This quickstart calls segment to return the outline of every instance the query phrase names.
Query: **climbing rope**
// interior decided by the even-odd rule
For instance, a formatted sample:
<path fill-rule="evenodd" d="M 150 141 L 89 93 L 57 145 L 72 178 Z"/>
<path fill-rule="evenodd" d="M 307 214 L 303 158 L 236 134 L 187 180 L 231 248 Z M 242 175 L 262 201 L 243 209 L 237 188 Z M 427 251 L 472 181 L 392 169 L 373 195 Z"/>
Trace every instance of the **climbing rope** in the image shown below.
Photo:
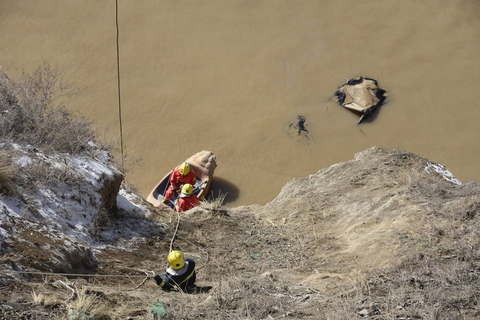
<path fill-rule="evenodd" d="M 180 212 L 177 212 L 177 222 L 174 233 L 173 234 L 170 244 L 170 248 L 169 252 L 172 252 L 173 250 L 173 244 L 178 232 L 180 221 Z"/>
<path fill-rule="evenodd" d="M 180 239 L 190 244 L 191 245 L 196 247 L 202 251 L 206 256 L 206 260 L 203 264 L 196 268 L 197 271 L 206 266 L 206 265 L 209 261 L 209 255 L 207 251 L 203 249 L 199 246 L 184 238 L 178 235 L 178 231 L 181 219 L 180 214 L 180 212 L 177 212 L 177 221 L 176 225 L 170 244 L 170 250 L 169 252 L 173 251 L 173 244 L 176 238 Z"/>
<path fill-rule="evenodd" d="M 145 276 L 137 275 L 113 274 L 91 274 L 69 273 L 61 273 L 45 272 L 23 271 L 19 271 L 15 270 L 8 273 L 16 274 L 14 273 L 21 274 L 42 275 L 60 276 L 64 276 L 66 277 L 70 276 L 75 277 L 121 277 L 140 278 Z"/>
<path fill-rule="evenodd" d="M 182 237 L 177 235 L 177 239 L 178 238 L 196 247 L 202 251 L 206 256 L 206 260 L 203 264 L 196 268 L 197 271 L 201 269 L 206 266 L 206 265 L 209 261 L 209 255 L 207 251 L 203 249 L 199 246 L 186 239 Z"/>
<path fill-rule="evenodd" d="M 119 34 L 118 11 L 118 0 L 116 0 L 116 41 L 117 63 L 117 77 L 118 99 L 119 120 L 120 138 L 121 145 L 122 167 L 122 172 L 125 173 L 124 155 L 123 134 L 122 121 L 121 98 L 120 72 L 120 61 L 119 38 Z"/>
<path fill-rule="evenodd" d="M 66 276 L 81 277 L 119 277 L 126 278 L 124 277 L 133 278 L 139 278 L 144 277 L 143 281 L 139 284 L 132 288 L 126 289 L 123 291 L 130 291 L 135 290 L 141 287 L 150 277 L 149 272 L 153 274 L 153 278 L 155 275 L 155 271 L 135 270 L 140 272 L 140 271 L 145 273 L 145 276 L 140 276 L 120 274 L 81 274 L 63 273 L 43 272 L 21 271 L 12 271 L 6 273 L 15 274 L 23 274 L 38 275 L 59 276 L 63 276 L 68 277 Z M 67 287 L 71 290 L 74 290 L 60 280 L 58 281 Z"/>

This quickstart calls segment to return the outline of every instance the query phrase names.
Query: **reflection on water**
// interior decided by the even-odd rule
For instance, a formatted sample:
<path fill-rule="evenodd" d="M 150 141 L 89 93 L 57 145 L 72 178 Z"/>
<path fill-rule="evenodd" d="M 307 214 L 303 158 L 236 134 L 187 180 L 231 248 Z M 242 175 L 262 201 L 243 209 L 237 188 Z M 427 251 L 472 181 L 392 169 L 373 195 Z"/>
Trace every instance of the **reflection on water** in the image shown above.
<path fill-rule="evenodd" d="M 198 2 L 141 0 L 137 1 L 119 0 L 119 29 L 123 132 L 128 180 L 137 185 L 144 197 L 163 175 L 184 159 L 201 150 L 212 150 L 217 157 L 216 175 L 237 188 L 229 191 L 229 205 L 263 204 L 273 199 L 285 183 L 296 177 L 305 177 L 335 163 L 352 159 L 355 153 L 374 146 L 407 150 L 444 164 L 461 182 L 478 181 L 480 149 L 477 119 L 480 115 L 477 93 L 480 83 L 480 40 L 480 2 L 471 0 L 396 1 L 353 1 L 307 0 L 303 1 L 209 0 Z M 116 57 L 115 2 L 91 0 L 73 1 L 56 0 L 48 1 L 17 0 L 0 2 L 0 64 L 13 72 L 22 67 L 32 71 L 43 60 L 67 69 L 67 76 L 80 87 L 88 87 L 74 102 L 76 108 L 96 122 L 102 132 L 106 130 L 120 145 L 119 134 Z M 329 99 L 345 80 L 356 76 L 373 77 L 390 94 L 386 102 L 374 115 L 357 126 L 358 117 Z M 285 129 L 297 115 L 304 115 L 308 122 L 309 141 L 290 135 Z M 131 159 L 143 159 L 137 166 Z M 220 182 L 220 187 L 213 185 L 214 190 L 224 190 Z"/>
<path fill-rule="evenodd" d="M 217 176 L 214 176 L 210 189 L 206 197 L 207 200 L 218 199 L 224 196 L 223 204 L 226 205 L 233 203 L 237 200 L 240 194 L 239 188 L 232 183 L 227 180 Z"/>
<path fill-rule="evenodd" d="M 392 102 L 390 100 L 389 98 L 385 98 L 387 99 L 383 102 L 382 102 L 381 106 L 377 108 L 367 117 L 363 119 L 361 123 L 363 124 L 367 123 L 371 123 L 375 121 L 379 116 L 381 112 L 381 109 L 386 108 L 388 108 L 388 104 Z"/>

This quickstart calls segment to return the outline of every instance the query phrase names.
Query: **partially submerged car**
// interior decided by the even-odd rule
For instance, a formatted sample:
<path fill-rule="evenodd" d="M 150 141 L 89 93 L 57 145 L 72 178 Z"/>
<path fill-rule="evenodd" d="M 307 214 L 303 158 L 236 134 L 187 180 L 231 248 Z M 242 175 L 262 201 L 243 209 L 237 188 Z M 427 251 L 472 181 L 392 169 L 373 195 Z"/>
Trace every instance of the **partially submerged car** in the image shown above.
<path fill-rule="evenodd" d="M 340 105 L 361 115 L 357 123 L 358 125 L 366 117 L 372 114 L 372 112 L 382 104 L 386 97 L 386 91 L 378 87 L 378 82 L 374 79 L 358 76 L 360 77 L 352 78 L 338 88 L 334 95 L 336 96 Z"/>

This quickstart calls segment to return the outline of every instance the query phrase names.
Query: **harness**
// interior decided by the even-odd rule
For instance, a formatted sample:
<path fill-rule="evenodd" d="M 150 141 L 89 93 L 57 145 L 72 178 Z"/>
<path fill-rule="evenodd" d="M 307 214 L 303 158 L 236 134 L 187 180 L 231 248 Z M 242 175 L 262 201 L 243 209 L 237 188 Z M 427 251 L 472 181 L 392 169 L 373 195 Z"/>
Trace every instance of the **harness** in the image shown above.
<path fill-rule="evenodd" d="M 195 272 L 195 270 L 192 270 L 192 271 L 184 280 L 177 284 L 180 286 L 190 279 L 194 274 Z"/>

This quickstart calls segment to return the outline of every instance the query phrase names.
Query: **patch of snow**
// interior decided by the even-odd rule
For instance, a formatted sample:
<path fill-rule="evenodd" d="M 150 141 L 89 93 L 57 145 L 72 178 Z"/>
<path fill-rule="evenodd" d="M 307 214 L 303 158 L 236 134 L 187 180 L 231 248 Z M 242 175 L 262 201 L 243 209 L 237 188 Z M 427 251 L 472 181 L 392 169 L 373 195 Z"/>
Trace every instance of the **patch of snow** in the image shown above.
<path fill-rule="evenodd" d="M 1 242 L 5 242 L 9 239 L 9 235 L 7 231 L 1 227 L 1 223 L 0 226 L 0 244 Z"/>
<path fill-rule="evenodd" d="M 0 198 L 1 211 L 0 212 L 0 219 L 2 220 L 6 220 L 8 216 L 9 217 L 19 217 L 21 213 L 21 207 L 20 200 L 16 198 L 9 197 L 2 198 Z"/>
<path fill-rule="evenodd" d="M 15 164 L 19 165 L 21 167 L 25 167 L 33 162 L 31 158 L 26 156 L 23 156 L 15 160 Z"/>
<path fill-rule="evenodd" d="M 151 214 L 150 210 L 146 206 L 139 204 L 134 203 L 142 203 L 144 200 L 137 195 L 128 192 L 122 188 L 117 196 L 117 207 L 126 211 L 131 212 L 138 213 L 145 217 L 150 218 Z"/>
<path fill-rule="evenodd" d="M 462 183 L 457 179 L 456 179 L 450 171 L 446 169 L 446 167 L 440 164 L 429 162 L 425 168 L 424 169 L 427 173 L 431 174 L 431 173 L 430 169 L 440 174 L 445 180 L 449 181 L 458 185 L 462 185 Z"/>

